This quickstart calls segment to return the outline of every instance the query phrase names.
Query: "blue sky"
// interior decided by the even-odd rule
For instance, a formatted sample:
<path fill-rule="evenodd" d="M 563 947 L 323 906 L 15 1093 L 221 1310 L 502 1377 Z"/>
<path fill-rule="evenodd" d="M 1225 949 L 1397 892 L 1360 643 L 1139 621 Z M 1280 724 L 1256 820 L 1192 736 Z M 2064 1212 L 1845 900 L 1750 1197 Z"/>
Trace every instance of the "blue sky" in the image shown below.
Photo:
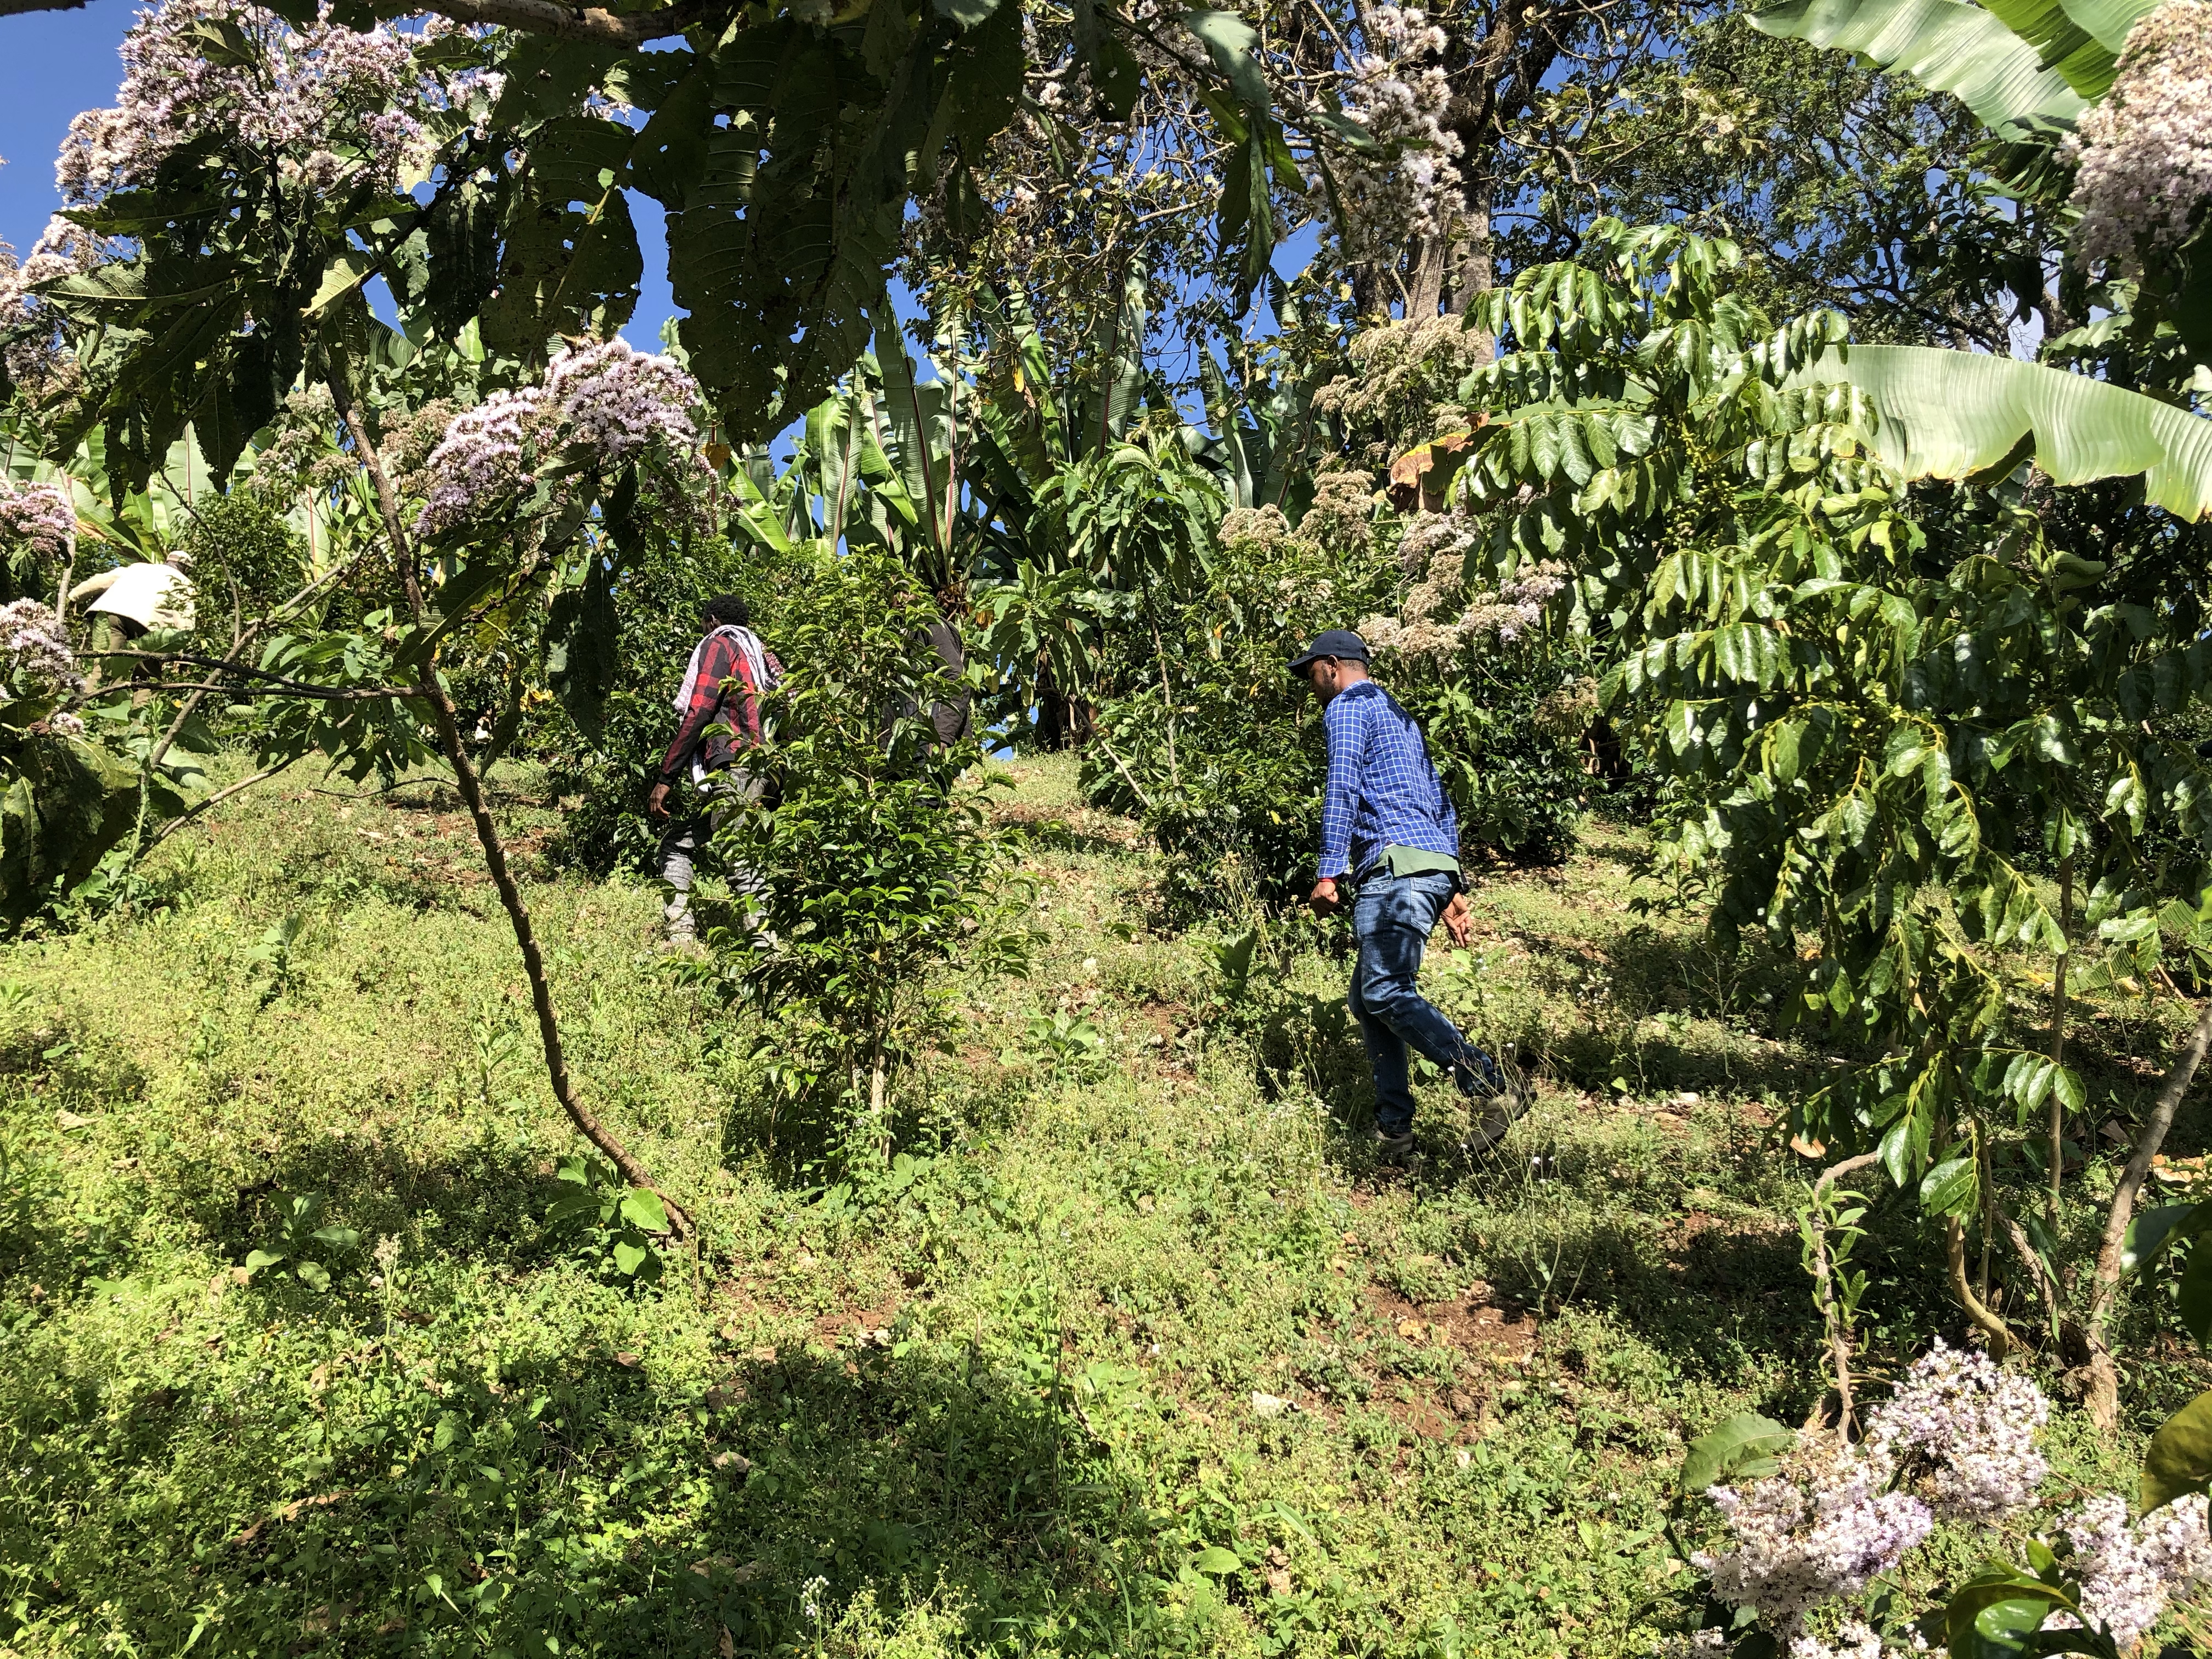
<path fill-rule="evenodd" d="M 94 0 L 75 12 L 35 13 L 0 19 L 0 235 L 21 254 L 27 252 L 59 204 L 53 185 L 53 160 L 72 117 L 81 110 L 111 103 L 121 74 L 116 48 L 136 14 L 133 0 Z"/>

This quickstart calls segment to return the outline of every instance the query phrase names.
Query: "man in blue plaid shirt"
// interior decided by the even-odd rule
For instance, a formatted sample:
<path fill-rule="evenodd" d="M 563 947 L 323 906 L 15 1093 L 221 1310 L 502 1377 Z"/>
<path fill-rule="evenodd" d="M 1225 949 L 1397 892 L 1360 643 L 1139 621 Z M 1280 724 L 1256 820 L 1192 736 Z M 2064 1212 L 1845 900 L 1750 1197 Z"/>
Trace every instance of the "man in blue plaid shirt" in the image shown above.
<path fill-rule="evenodd" d="M 1317 882 L 1309 902 L 1323 917 L 1344 907 L 1340 882 L 1353 887 L 1352 926 L 1358 952 L 1349 1000 L 1374 1073 L 1378 1149 L 1386 1161 L 1402 1161 L 1413 1152 L 1414 1100 L 1409 1086 L 1409 1047 L 1447 1072 L 1465 1097 L 1483 1105 L 1466 1148 L 1474 1152 L 1496 1144 L 1525 1106 L 1525 1091 L 1509 1071 L 1470 1042 L 1419 990 L 1417 977 L 1427 939 L 1440 918 L 1457 946 L 1468 946 L 1473 925 L 1460 880 L 1457 817 L 1413 719 L 1368 673 L 1369 650 L 1354 632 L 1328 629 L 1289 665 L 1308 680 L 1323 705 L 1329 757 Z"/>

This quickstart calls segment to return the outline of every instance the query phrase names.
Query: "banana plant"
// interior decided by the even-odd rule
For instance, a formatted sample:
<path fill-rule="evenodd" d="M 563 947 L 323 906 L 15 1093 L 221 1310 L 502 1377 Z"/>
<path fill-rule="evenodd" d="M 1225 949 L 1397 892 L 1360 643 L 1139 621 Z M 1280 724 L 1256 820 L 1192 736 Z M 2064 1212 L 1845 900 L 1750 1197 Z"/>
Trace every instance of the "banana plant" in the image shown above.
<path fill-rule="evenodd" d="M 2188 522 L 2212 515 L 2212 422 L 2145 395 L 2083 375 L 2014 359 L 1927 347 L 1857 344 L 1839 346 L 1790 378 L 1790 386 L 1848 383 L 1875 413 L 1873 447 L 1905 478 L 2002 477 L 2031 462 L 2055 485 L 2066 487 L 2108 477 L 2141 476 L 2147 500 Z"/>
<path fill-rule="evenodd" d="M 2112 93 L 2129 34 L 2160 0 L 1785 0 L 1752 15 L 1753 26 L 1770 34 L 1856 54 L 1960 98 L 1997 141 L 1988 156 L 2011 193 L 2057 216 L 2068 207 L 2075 167 L 2057 152 L 2059 138 Z M 2166 391 L 2180 403 L 2212 382 L 2212 225 L 2203 223 L 2178 245 L 2138 245 L 2139 276 L 2111 268 L 2094 303 L 2106 314 L 2045 343 L 2045 351 L 2094 356 L 2120 339 L 2145 361 L 2127 378 Z"/>

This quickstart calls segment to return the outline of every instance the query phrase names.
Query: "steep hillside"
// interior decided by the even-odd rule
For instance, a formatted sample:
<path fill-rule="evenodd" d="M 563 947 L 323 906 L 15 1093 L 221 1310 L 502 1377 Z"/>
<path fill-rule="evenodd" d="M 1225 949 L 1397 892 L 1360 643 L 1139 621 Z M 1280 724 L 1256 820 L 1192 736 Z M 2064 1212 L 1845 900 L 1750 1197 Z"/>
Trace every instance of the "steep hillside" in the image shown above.
<path fill-rule="evenodd" d="M 134 910 L 10 949 L 0 1044 L 0 1653 L 769 1653 L 1638 1655 L 1694 1615 L 1691 1574 L 1662 1528 L 1684 1441 L 1741 1408 L 1802 1420 L 1821 1391 L 1794 1212 L 1810 1168 L 1773 1126 L 1820 1060 L 1763 1037 L 1761 975 L 1713 959 L 1687 924 L 1634 910 L 1636 834 L 1594 823 L 1564 867 L 1483 877 L 1476 951 L 1431 957 L 1434 994 L 1488 1040 L 1517 1043 L 1542 1080 L 1537 1109 L 1492 1155 L 1462 1157 L 1455 1097 L 1431 1079 L 1414 1171 L 1378 1171 L 1368 1152 L 1340 933 L 1279 924 L 1248 939 L 1152 930 L 1154 865 L 1129 824 L 1080 809 L 1064 765 L 1023 763 L 1000 810 L 1027 825 L 1036 969 L 957 986 L 963 1032 L 900 1106 L 898 1156 L 825 1161 L 821 1133 L 768 1089 L 744 1021 L 680 984 L 650 950 L 659 901 L 645 884 L 538 878 L 532 889 L 583 1093 L 701 1219 L 703 1243 L 633 1278 L 597 1212 L 554 1225 L 579 1146 L 543 1085 L 509 938 L 450 796 L 428 785 L 371 799 L 296 790 L 249 799 L 169 843 Z M 1879 1365 L 1917 1352 L 1945 1315 L 1881 1287 L 1867 1310 Z M 1934 1236 L 1892 1203 L 1862 1252 L 1928 1285 Z M 2124 1486 L 2139 1443 L 2093 1446 L 2068 1413 L 2053 1446 L 2061 1471 Z M 2179 1360 L 2136 1378 L 2144 1419 L 2191 1386 Z M 505 809 L 521 842 L 550 831 L 550 812 L 524 802 Z"/>

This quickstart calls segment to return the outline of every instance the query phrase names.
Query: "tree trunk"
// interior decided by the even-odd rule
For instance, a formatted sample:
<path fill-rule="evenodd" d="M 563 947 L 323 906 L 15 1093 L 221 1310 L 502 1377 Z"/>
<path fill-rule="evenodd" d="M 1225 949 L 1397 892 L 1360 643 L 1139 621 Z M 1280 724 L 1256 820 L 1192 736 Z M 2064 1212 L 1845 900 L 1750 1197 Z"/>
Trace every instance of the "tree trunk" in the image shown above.
<path fill-rule="evenodd" d="M 1471 208 L 1461 216 L 1457 226 L 1460 253 L 1451 299 L 1451 309 L 1463 315 L 1480 296 L 1487 293 L 1494 287 L 1494 264 L 1491 218 L 1486 190 L 1482 206 Z M 1494 361 L 1496 342 L 1486 331 L 1477 331 L 1477 361 L 1486 363 Z"/>
<path fill-rule="evenodd" d="M 2055 956 L 2049 1054 L 2054 1066 L 2063 1065 L 2074 875 L 2074 859 L 2069 853 L 2060 862 L 2061 929 L 2066 943 Z M 2058 1236 L 2063 1141 L 2064 1109 L 2059 1091 L 2054 1086 L 2049 1095 L 2047 1224 L 2053 1239 Z"/>
<path fill-rule="evenodd" d="M 2081 1333 L 2087 1352 L 2085 1403 L 2099 1431 L 2109 1433 L 2118 1426 L 2118 1376 L 2104 1331 L 2122 1282 L 2122 1255 L 2137 1194 L 2212 1042 L 2212 1005 L 2208 1005 L 2200 1015 L 2188 1042 L 2165 1078 L 2116 1190 L 2107 1216 Z"/>
<path fill-rule="evenodd" d="M 576 1128 L 614 1164 L 631 1186 L 653 1191 L 662 1199 L 672 1233 L 679 1241 L 691 1235 L 693 1226 L 687 1212 L 654 1183 L 645 1168 L 577 1097 L 572 1084 L 542 957 L 529 916 L 475 772 L 463 745 L 454 706 L 433 664 L 424 663 L 417 694 L 430 708 L 440 743 L 469 811 L 490 875 L 512 925 L 529 985 L 552 1092 Z M 369 474 L 396 562 L 403 574 L 409 605 L 419 625 L 425 608 L 395 495 L 365 427 L 353 405 L 341 372 L 329 379 L 335 404 Z"/>
<path fill-rule="evenodd" d="M 1425 322 L 1440 314 L 1449 262 L 1450 238 L 1449 233 L 1443 236 L 1414 238 L 1407 260 L 1404 319 L 1407 323 Z"/>
<path fill-rule="evenodd" d="M 1954 1216 L 1946 1220 L 1946 1264 L 1950 1289 L 1974 1327 L 1984 1333 L 1991 1359 L 2002 1361 L 2013 1344 L 2012 1334 L 2003 1320 L 1987 1308 L 1975 1294 L 1966 1269 L 1964 1224 Z"/>

